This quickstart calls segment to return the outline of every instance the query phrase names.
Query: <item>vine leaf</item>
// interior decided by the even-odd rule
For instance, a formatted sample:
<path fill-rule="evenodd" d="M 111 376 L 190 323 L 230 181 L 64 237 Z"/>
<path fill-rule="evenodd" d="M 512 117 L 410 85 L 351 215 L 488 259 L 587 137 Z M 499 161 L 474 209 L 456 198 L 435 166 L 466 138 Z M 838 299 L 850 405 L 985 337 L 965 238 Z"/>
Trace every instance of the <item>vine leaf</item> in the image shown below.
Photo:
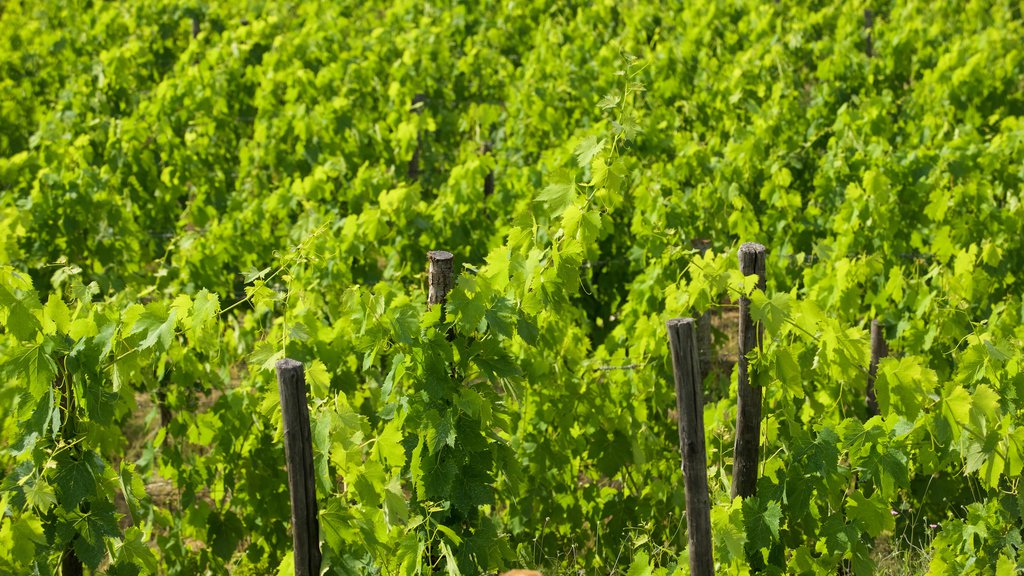
<path fill-rule="evenodd" d="M 878 493 L 869 498 L 858 491 L 853 491 L 847 503 L 847 511 L 849 516 L 858 521 L 866 533 L 873 537 L 878 537 L 883 531 L 891 531 L 895 529 L 895 521 L 888 504 Z"/>

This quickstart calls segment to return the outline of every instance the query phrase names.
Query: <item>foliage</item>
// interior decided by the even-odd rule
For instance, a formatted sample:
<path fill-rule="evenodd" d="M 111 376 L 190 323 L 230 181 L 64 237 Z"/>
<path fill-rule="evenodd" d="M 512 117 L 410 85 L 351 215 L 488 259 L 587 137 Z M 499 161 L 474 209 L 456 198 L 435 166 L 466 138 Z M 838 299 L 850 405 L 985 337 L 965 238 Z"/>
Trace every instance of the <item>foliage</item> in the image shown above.
<path fill-rule="evenodd" d="M 51 574 L 70 551 L 96 574 L 273 573 L 291 566 L 287 487 L 274 363 L 287 356 L 306 363 L 325 571 L 334 574 L 484 573 L 522 564 L 548 569 L 635 575 L 686 573 L 688 550 L 664 320 L 705 313 L 726 319 L 739 295 L 749 295 L 767 338 L 751 359 L 756 383 L 764 388 L 763 463 L 756 497 L 729 500 L 735 409 L 735 373 L 723 361 L 707 380 L 705 415 L 716 561 L 722 573 L 874 573 L 885 545 L 920 550 L 931 574 L 1020 572 L 1023 365 L 1019 271 L 1024 263 L 1024 61 L 1021 7 L 1011 2 L 781 2 L 601 3 L 489 2 L 441 7 L 417 2 L 138 1 L 117 3 L 11 0 L 0 6 L 0 369 L 0 547 L 0 573 Z M 444 310 L 426 307 L 426 251 L 452 250 L 458 277 Z M 864 404 L 870 318 L 882 320 L 892 353 L 877 369 L 878 416 L 869 417 Z M 734 249 L 745 240 L 769 246 L 767 291 L 738 273 Z"/>

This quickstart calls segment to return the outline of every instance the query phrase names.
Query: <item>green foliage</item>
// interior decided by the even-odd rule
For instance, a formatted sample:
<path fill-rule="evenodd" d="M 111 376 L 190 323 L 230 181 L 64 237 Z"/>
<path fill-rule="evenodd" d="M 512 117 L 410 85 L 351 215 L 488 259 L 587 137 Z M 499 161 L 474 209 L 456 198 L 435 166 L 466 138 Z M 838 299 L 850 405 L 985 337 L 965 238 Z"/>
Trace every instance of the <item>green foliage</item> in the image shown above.
<path fill-rule="evenodd" d="M 1024 128 L 1024 20 L 1013 2 L 738 2 L 554 4 L 528 1 L 439 7 L 415 2 L 73 2 L 12 0 L 0 7 L 0 405 L 0 530 L 0 573 L 53 573 L 68 550 L 96 574 L 287 574 L 293 560 L 275 362 L 288 356 L 306 364 L 324 567 L 331 574 L 476 574 L 524 564 L 564 573 L 685 574 L 689 555 L 664 320 L 707 313 L 730 322 L 733 303 L 747 295 L 766 338 L 750 359 L 764 399 L 761 476 L 755 498 L 730 500 L 736 381 L 724 363 L 707 380 L 705 419 L 715 556 L 720 572 L 869 574 L 883 567 L 885 545 L 906 546 L 935 574 L 1019 573 L 1024 453 L 1021 295 Z M 426 308 L 425 252 L 452 250 L 458 275 L 444 311 Z M 865 408 L 870 317 L 882 321 L 892 353 L 877 366 L 878 417 Z M 746 240 L 769 246 L 767 291 L 738 272 L 734 249 Z"/>

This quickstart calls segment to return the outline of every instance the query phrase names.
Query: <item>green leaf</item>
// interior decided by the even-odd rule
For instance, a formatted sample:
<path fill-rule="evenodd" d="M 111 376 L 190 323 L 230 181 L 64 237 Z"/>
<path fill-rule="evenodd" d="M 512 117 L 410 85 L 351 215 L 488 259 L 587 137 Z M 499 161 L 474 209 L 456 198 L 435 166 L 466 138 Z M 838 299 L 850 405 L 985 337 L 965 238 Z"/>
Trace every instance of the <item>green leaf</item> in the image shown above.
<path fill-rule="evenodd" d="M 103 500 L 92 502 L 88 513 L 81 515 L 75 524 L 79 537 L 74 539 L 74 549 L 78 557 L 87 566 L 94 570 L 99 566 L 106 556 L 105 538 L 117 536 L 119 532 L 114 508 L 112 503 Z"/>
<path fill-rule="evenodd" d="M 385 519 L 389 526 L 399 526 L 408 521 L 409 513 L 409 508 L 399 480 L 396 476 L 389 483 L 384 492 L 383 506 L 384 506 Z"/>
<path fill-rule="evenodd" d="M 305 364 L 305 376 L 312 394 L 313 398 L 327 398 L 331 379 L 326 367 L 320 359 L 315 359 Z"/>
<path fill-rule="evenodd" d="M 646 551 L 640 550 L 636 555 L 631 563 L 626 576 L 652 576 L 653 572 L 653 568 L 650 564 L 649 556 Z"/>
<path fill-rule="evenodd" d="M 328 548 L 337 554 L 342 554 L 345 550 L 345 543 L 348 538 L 358 536 L 346 506 L 339 497 L 332 497 L 320 512 L 319 520 L 322 537 Z"/>
<path fill-rule="evenodd" d="M 197 293 L 193 300 L 192 308 L 188 324 L 188 328 L 193 331 L 198 330 L 216 319 L 220 309 L 219 299 L 217 295 L 210 293 L 208 290 L 204 289 Z"/>
<path fill-rule="evenodd" d="M 516 331 L 526 344 L 533 346 L 537 345 L 540 333 L 537 326 L 526 313 L 521 312 L 516 323 Z"/>
<path fill-rule="evenodd" d="M 790 295 L 782 292 L 776 293 L 769 299 L 762 291 L 756 290 L 751 295 L 751 316 L 755 321 L 764 323 L 769 335 L 781 336 L 783 324 L 790 318 Z"/>
<path fill-rule="evenodd" d="M 601 99 L 598 103 L 598 107 L 603 110 L 606 110 L 617 107 L 621 99 L 619 94 L 613 92 L 608 94 Z"/>
<path fill-rule="evenodd" d="M 51 486 L 43 479 L 37 476 L 24 488 L 24 492 L 28 505 L 39 511 L 44 513 L 49 510 L 50 506 L 56 503 L 56 496 Z"/>
<path fill-rule="evenodd" d="M 551 216 L 558 216 L 575 198 L 577 189 L 574 174 L 564 170 L 560 170 L 551 175 L 549 179 L 549 183 L 538 195 L 535 199 L 535 202 L 545 203 Z"/>
<path fill-rule="evenodd" d="M 117 547 L 117 556 L 119 560 L 123 559 L 136 565 L 144 569 L 147 573 L 154 574 L 158 572 L 158 561 L 153 551 L 148 545 L 142 531 L 138 528 L 133 526 L 127 529 L 121 542 Z"/>
<path fill-rule="evenodd" d="M 4 541 L 9 544 L 6 557 L 13 559 L 27 559 L 35 558 L 37 551 L 45 550 L 47 543 L 40 520 L 36 515 L 26 515 L 16 518 L 11 518 L 0 524 L 0 541 Z M 4 551 L 0 550 L 0 561 L 5 557 Z M 0 504 L 4 500 L 0 498 Z"/>
<path fill-rule="evenodd" d="M 833 514 L 825 518 L 819 531 L 825 535 L 825 542 L 826 548 L 830 554 L 837 555 L 842 554 L 851 549 L 853 539 L 850 534 L 851 530 L 847 525 L 843 516 L 838 514 Z"/>
<path fill-rule="evenodd" d="M 43 321 L 43 332 L 51 335 L 57 333 L 66 334 L 70 328 L 71 320 L 71 316 L 69 308 L 60 296 L 51 293 L 44 308 Z"/>
<path fill-rule="evenodd" d="M 401 381 L 406 371 L 405 361 L 406 357 L 404 353 L 397 353 L 392 358 L 392 363 L 391 368 L 386 376 L 381 388 L 381 402 L 386 405 L 390 403 L 395 384 Z"/>
<path fill-rule="evenodd" d="M 743 500 L 738 496 L 733 502 L 727 505 L 715 505 L 711 510 L 712 533 L 715 544 L 716 552 L 715 557 L 728 564 L 733 560 L 745 558 L 744 548 L 747 540 L 747 532 L 743 522 L 742 505 Z"/>
<path fill-rule="evenodd" d="M 1007 476 L 1014 477 L 1019 476 L 1024 468 L 1024 428 L 1018 428 L 1006 436 L 1002 445 L 1006 453 L 1005 472 Z"/>
<path fill-rule="evenodd" d="M 39 400 L 52 386 L 53 381 L 57 373 L 58 367 L 53 359 L 40 344 L 32 344 L 19 347 L 9 351 L 8 366 L 18 374 L 26 378 L 29 385 L 29 393 L 33 400 Z"/>
<path fill-rule="evenodd" d="M 154 346 L 159 342 L 164 350 L 168 348 L 173 337 L 176 320 L 174 311 L 168 314 L 160 305 L 152 304 L 146 308 L 140 317 L 136 320 L 131 332 L 133 334 L 145 334 L 138 347 L 142 351 Z"/>
<path fill-rule="evenodd" d="M 779 348 L 775 356 L 776 376 L 782 384 L 782 389 L 792 398 L 798 398 L 803 397 L 803 377 L 801 369 L 799 365 L 788 348 Z"/>
<path fill-rule="evenodd" d="M 437 530 L 441 532 L 447 539 L 457 546 L 462 544 L 462 539 L 450 528 L 442 524 L 437 524 L 436 526 Z"/>
<path fill-rule="evenodd" d="M 971 405 L 974 411 L 978 414 L 981 419 L 996 421 L 1000 418 L 999 409 L 999 398 L 998 394 L 985 384 L 980 384 L 976 388 L 972 396 Z"/>
<path fill-rule="evenodd" d="M 295 563 L 293 550 L 289 549 L 283 556 L 276 572 L 276 576 L 295 576 Z"/>
<path fill-rule="evenodd" d="M 250 356 L 250 361 L 252 365 L 258 366 L 264 370 L 274 370 L 276 362 L 284 358 L 285 352 L 283 348 L 279 343 L 268 341 L 261 341 L 256 344 L 255 349 Z"/>
<path fill-rule="evenodd" d="M 207 535 L 207 539 L 214 554 L 219 558 L 226 561 L 231 559 L 235 552 L 241 539 L 245 534 L 245 528 L 238 516 L 233 512 L 229 510 L 222 514 L 215 512 L 209 516 Z"/>
<path fill-rule="evenodd" d="M 255 279 L 263 279 L 272 269 L 270 266 L 261 270 L 256 270 L 255 268 L 251 268 L 243 273 L 243 283 L 248 284 L 252 283 Z"/>
<path fill-rule="evenodd" d="M 926 395 L 934 390 L 938 382 L 936 373 L 923 365 L 920 359 L 908 356 L 899 359 L 891 358 L 882 359 L 879 364 L 875 386 L 881 412 L 885 415 L 893 413 L 902 415 L 911 420 L 916 418 L 925 402 Z"/>
<path fill-rule="evenodd" d="M 454 447 L 456 433 L 451 413 L 446 411 L 443 416 L 433 411 L 427 414 L 427 421 L 428 425 L 424 433 L 430 453 L 435 454 L 445 445 Z"/>
<path fill-rule="evenodd" d="M 993 433 L 985 444 L 985 453 L 986 459 L 979 472 L 982 479 L 988 487 L 994 490 L 999 487 L 1001 476 L 1004 471 L 1005 460 L 997 447 L 996 437 Z"/>
<path fill-rule="evenodd" d="M 996 576 L 1011 576 L 1017 572 L 1017 567 L 1014 561 L 1004 553 L 1000 554 L 996 564 L 995 571 Z"/>
<path fill-rule="evenodd" d="M 403 421 L 397 418 L 388 423 L 378 437 L 374 447 L 378 458 L 393 469 L 400 469 L 405 466 L 406 458 L 404 444 Z"/>
<path fill-rule="evenodd" d="M 747 535 L 747 545 L 759 549 L 770 547 L 773 541 L 778 540 L 781 517 L 781 508 L 778 502 L 755 497 L 749 497 L 743 500 L 743 514 Z"/>
<path fill-rule="evenodd" d="M 56 441 L 60 426 L 60 408 L 55 405 L 56 397 L 53 388 L 48 388 L 38 399 L 30 417 L 21 423 L 20 429 L 21 435 L 12 447 L 18 455 L 32 448 L 40 437 L 49 437 Z M 32 403 L 26 395 L 22 409 L 26 409 Z"/>
<path fill-rule="evenodd" d="M 779 539 L 779 528 L 782 515 L 780 503 L 773 501 L 767 503 L 761 517 L 762 520 L 775 539 Z"/>
<path fill-rule="evenodd" d="M 884 453 L 876 457 L 881 476 L 881 491 L 882 496 L 894 497 L 897 489 L 908 487 L 909 483 L 908 460 L 907 456 L 895 447 L 891 446 Z"/>
<path fill-rule="evenodd" d="M 476 290 L 476 281 L 468 275 L 461 275 L 456 283 L 456 287 L 449 296 L 449 308 L 451 312 L 457 315 L 459 332 L 465 334 L 472 334 L 478 330 L 487 311 L 487 307 L 484 294 Z"/>
<path fill-rule="evenodd" d="M 943 403 L 952 421 L 950 422 L 957 431 L 969 422 L 972 399 L 970 395 L 963 387 L 957 386 L 950 392 L 946 394 Z"/>
<path fill-rule="evenodd" d="M 857 521 L 863 530 L 874 538 L 886 531 L 890 532 L 895 529 L 895 521 L 889 504 L 883 499 L 879 493 L 875 493 L 870 499 L 866 497 L 858 491 L 854 491 L 849 497 L 847 504 L 847 513 L 849 517 Z"/>
<path fill-rule="evenodd" d="M 603 138 L 599 140 L 596 136 L 592 135 L 583 139 L 576 148 L 575 153 L 579 166 L 585 169 L 589 167 L 595 156 L 603 150 L 608 140 Z"/>
<path fill-rule="evenodd" d="M 0 310 L 6 309 L 7 317 L 4 326 L 17 339 L 24 342 L 34 341 L 42 328 L 38 319 L 26 305 L 25 301 L 19 299 L 4 286 L 0 286 Z M 34 308 L 40 305 L 36 302 Z"/>
<path fill-rule="evenodd" d="M 142 521 L 143 515 L 141 501 L 146 495 L 145 486 L 140 476 L 136 474 L 134 465 L 129 463 L 122 462 L 118 476 L 119 485 L 128 508 L 129 516 L 132 523 L 136 523 Z"/>
<path fill-rule="evenodd" d="M 74 510 L 83 500 L 95 498 L 97 489 L 97 476 L 102 472 L 103 463 L 95 453 L 87 452 L 74 459 L 66 450 L 55 457 L 56 469 L 53 485 L 55 485 L 60 506 L 66 510 Z"/>
<path fill-rule="evenodd" d="M 446 574 L 449 576 L 462 576 L 457 562 L 450 546 L 446 542 L 442 541 L 440 545 L 445 561 Z"/>

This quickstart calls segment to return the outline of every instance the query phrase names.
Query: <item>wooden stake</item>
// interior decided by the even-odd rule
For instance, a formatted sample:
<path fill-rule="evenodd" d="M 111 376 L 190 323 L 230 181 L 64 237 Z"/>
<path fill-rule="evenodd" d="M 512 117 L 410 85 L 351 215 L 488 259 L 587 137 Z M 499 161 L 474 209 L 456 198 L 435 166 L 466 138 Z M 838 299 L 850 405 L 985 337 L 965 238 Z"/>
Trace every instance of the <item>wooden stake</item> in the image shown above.
<path fill-rule="evenodd" d="M 703 391 L 697 341 L 698 326 L 693 318 L 671 319 L 667 323 L 672 360 L 677 403 L 679 439 L 682 452 L 682 467 L 684 474 L 690 574 L 697 576 L 706 576 L 714 574 L 714 569 L 710 514 L 710 501 L 707 477 L 707 460 L 705 444 L 703 413 Z"/>
<path fill-rule="evenodd" d="M 866 31 L 866 37 L 865 50 L 868 58 L 873 58 L 873 39 L 872 39 L 874 15 L 872 9 L 864 9 L 864 27 Z"/>
<path fill-rule="evenodd" d="M 493 168 L 485 175 L 483 192 L 485 200 L 494 193 L 494 187 L 495 181 Z M 481 151 L 481 155 L 487 155 L 491 153 L 491 146 L 488 144 L 483 144 Z"/>
<path fill-rule="evenodd" d="M 866 397 L 867 409 L 869 418 L 880 414 L 879 408 L 875 392 L 875 383 L 879 361 L 888 355 L 888 350 L 881 325 L 876 318 L 871 321 L 870 335 L 871 333 L 870 348 L 871 355 L 869 366 L 866 393 Z"/>
<path fill-rule="evenodd" d="M 69 542 L 61 555 L 61 576 L 84 576 L 84 567 L 82 561 L 79 560 L 73 549 L 72 543 Z"/>
<path fill-rule="evenodd" d="M 740 496 L 744 498 L 755 494 L 759 462 L 762 389 L 750 383 L 748 354 L 763 341 L 763 326 L 755 324 L 750 313 L 750 299 L 742 295 L 739 304 L 739 345 L 737 414 L 732 487 L 731 492 L 732 497 Z M 745 275 L 757 274 L 757 288 L 764 290 L 766 285 L 766 249 L 762 244 L 746 243 L 739 248 L 738 256 L 741 273 Z"/>
<path fill-rule="evenodd" d="M 284 442 L 291 500 L 295 576 L 316 576 L 320 574 L 321 555 L 319 544 L 319 528 L 310 424 L 303 364 L 291 359 L 282 359 L 276 366 L 284 429 Z"/>
<path fill-rule="evenodd" d="M 410 160 L 408 166 L 408 176 L 409 180 L 414 181 L 418 180 L 420 175 L 420 158 L 422 139 L 422 135 L 417 132 L 417 140 L 416 147 Z M 411 105 L 411 111 L 418 115 L 422 114 L 423 106 L 426 101 L 426 95 L 419 93 L 413 97 Z"/>
<path fill-rule="evenodd" d="M 438 304 L 442 305 L 440 318 L 443 323 L 446 316 L 445 306 L 447 293 L 453 288 L 453 271 L 454 257 L 452 253 L 446 251 L 438 250 L 428 252 L 429 269 L 428 273 L 429 279 L 428 308 Z"/>

